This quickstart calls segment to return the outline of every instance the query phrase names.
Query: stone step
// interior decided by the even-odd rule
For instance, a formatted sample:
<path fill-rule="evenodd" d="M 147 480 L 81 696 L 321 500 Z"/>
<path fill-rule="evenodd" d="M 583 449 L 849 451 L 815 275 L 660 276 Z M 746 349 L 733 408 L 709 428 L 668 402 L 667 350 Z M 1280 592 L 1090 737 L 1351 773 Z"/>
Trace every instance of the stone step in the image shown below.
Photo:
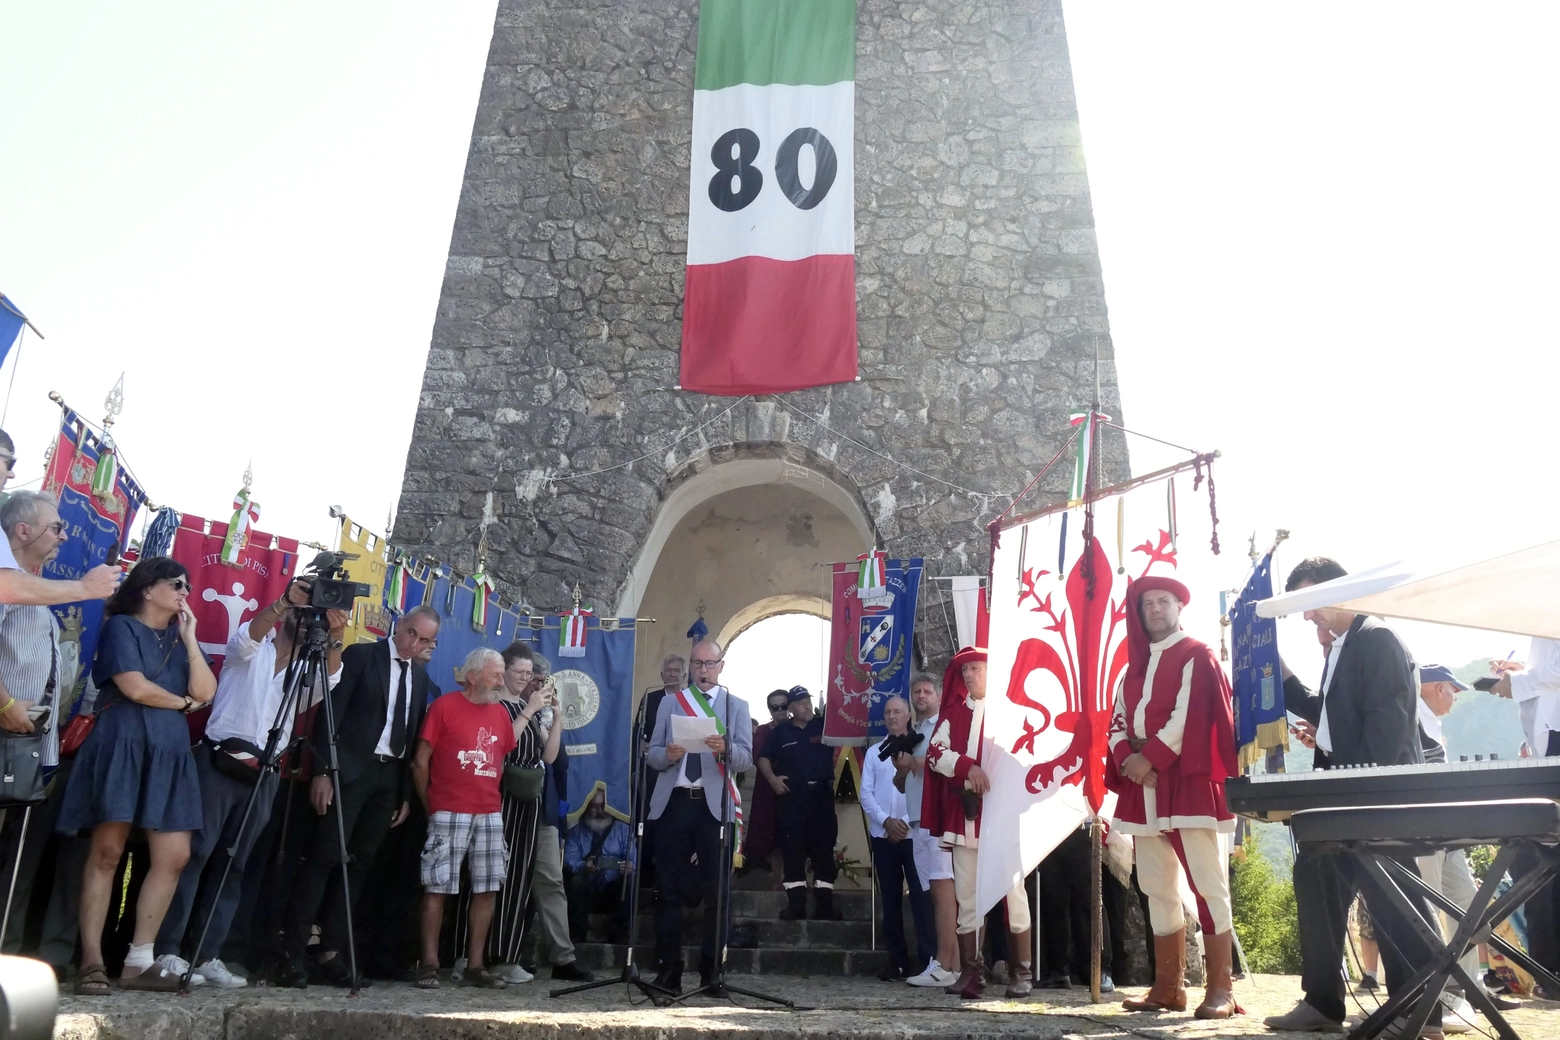
<path fill-rule="evenodd" d="M 888 954 L 882 950 L 798 949 L 776 948 L 743 949 L 731 948 L 727 952 L 726 971 L 733 974 L 808 976 L 840 976 L 875 977 L 890 965 Z M 578 962 L 599 975 L 621 973 L 628 948 L 623 944 L 582 943 L 575 946 Z M 636 948 L 635 963 L 641 975 L 652 978 L 656 971 L 656 960 L 653 946 L 642 945 Z M 699 947 L 685 946 L 683 953 L 685 967 L 684 988 L 697 985 Z"/>
<path fill-rule="evenodd" d="M 733 919 L 777 920 L 779 911 L 787 905 L 785 893 L 772 891 L 735 890 L 730 893 Z M 870 921 L 873 906 L 872 893 L 866 891 L 842 890 L 835 893 L 834 903 L 847 921 Z M 655 905 L 653 893 L 641 892 L 641 910 L 651 909 Z M 810 913 L 815 903 L 810 893 L 806 904 Z"/>

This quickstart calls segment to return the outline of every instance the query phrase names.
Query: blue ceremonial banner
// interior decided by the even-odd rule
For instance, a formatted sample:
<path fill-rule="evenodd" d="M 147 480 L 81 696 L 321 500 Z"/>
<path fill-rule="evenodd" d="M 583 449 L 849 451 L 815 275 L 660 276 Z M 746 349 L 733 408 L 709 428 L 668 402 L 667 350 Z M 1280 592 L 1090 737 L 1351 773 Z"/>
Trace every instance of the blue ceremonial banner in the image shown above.
<path fill-rule="evenodd" d="M 1272 596 L 1271 556 L 1270 551 L 1259 563 L 1229 613 L 1232 643 L 1232 682 L 1239 764 L 1243 770 L 1261 758 L 1266 750 L 1275 747 L 1287 749 L 1288 741 L 1281 672 L 1276 637 L 1276 619 L 1257 617 L 1256 603 Z"/>
<path fill-rule="evenodd" d="M 873 743 L 886 735 L 883 712 L 884 703 L 894 695 L 909 700 L 909 685 L 913 673 L 912 644 L 923 561 L 919 558 L 884 560 L 883 584 L 860 584 L 860 564 L 834 564 L 830 654 L 823 743 L 836 746 L 858 746 Z"/>
<path fill-rule="evenodd" d="M 548 660 L 565 720 L 561 751 L 568 760 L 568 811 L 571 822 L 575 821 L 598 789 L 605 789 L 607 809 L 616 819 L 630 820 L 629 774 L 635 645 L 635 619 L 588 618 L 584 657 L 559 657 L 558 616 L 548 616 L 543 629 L 527 628 L 526 619 L 521 621 L 520 630 L 536 636 L 535 648 Z"/>
<path fill-rule="evenodd" d="M 75 413 L 66 409 L 44 481 L 43 492 L 57 498 L 60 518 L 65 523 L 67 539 L 54 560 L 42 567 L 42 576 L 55 580 L 77 580 L 92 568 L 120 556 L 128 546 L 131 527 L 139 507 L 147 501 L 147 494 L 120 464 L 112 493 L 98 498 L 91 490 L 102 447 L 100 435 Z M 94 656 L 104 611 L 104 601 L 89 601 L 52 607 L 60 624 L 59 689 L 66 694 L 64 718 L 72 717 L 79 707 Z"/>
<path fill-rule="evenodd" d="M 25 316 L 16 305 L 14 301 L 0 294 L 0 365 L 4 364 L 5 359 L 16 342 L 26 322 Z"/>
<path fill-rule="evenodd" d="M 498 606 L 494 596 L 489 595 L 485 627 L 479 632 L 473 625 L 475 590 L 469 577 L 453 578 L 448 567 L 425 570 L 413 568 L 414 574 L 407 582 L 406 606 L 408 610 L 416 606 L 426 604 L 439 611 L 441 621 L 436 649 L 427 667 L 431 679 L 441 692 L 450 692 L 459 686 L 458 670 L 472 650 L 483 647 L 501 651 L 516 638 L 517 615 Z M 522 634 L 520 638 L 533 642 L 528 635 Z"/>

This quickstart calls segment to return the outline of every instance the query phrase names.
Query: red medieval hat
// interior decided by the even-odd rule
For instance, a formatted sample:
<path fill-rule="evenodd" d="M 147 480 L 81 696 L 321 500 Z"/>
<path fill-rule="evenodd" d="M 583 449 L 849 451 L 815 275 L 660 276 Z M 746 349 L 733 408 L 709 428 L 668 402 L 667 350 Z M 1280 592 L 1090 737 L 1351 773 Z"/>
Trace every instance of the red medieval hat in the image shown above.
<path fill-rule="evenodd" d="M 959 649 L 945 669 L 942 688 L 944 697 L 957 701 L 963 701 L 969 694 L 962 675 L 962 665 L 976 661 L 986 661 L 988 657 L 986 648 L 970 646 Z"/>
<path fill-rule="evenodd" d="M 1190 601 L 1190 592 L 1182 582 L 1167 576 L 1154 575 L 1143 577 L 1129 583 L 1126 595 L 1126 618 L 1129 668 L 1137 670 L 1140 674 L 1146 666 L 1150 653 L 1150 639 L 1143 625 L 1139 609 L 1140 599 L 1145 592 L 1158 590 L 1169 592 L 1178 599 L 1184 608 Z"/>

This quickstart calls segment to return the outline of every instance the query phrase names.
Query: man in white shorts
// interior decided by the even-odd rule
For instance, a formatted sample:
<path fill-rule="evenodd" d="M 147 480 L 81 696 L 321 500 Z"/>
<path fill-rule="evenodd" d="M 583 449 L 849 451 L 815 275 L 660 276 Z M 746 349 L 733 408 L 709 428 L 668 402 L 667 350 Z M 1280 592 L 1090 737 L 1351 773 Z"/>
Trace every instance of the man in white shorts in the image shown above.
<path fill-rule="evenodd" d="M 508 711 L 497 702 L 505 668 L 502 656 L 486 648 L 471 652 L 461 670 L 462 690 L 440 697 L 428 708 L 411 768 L 414 785 L 428 815 L 427 839 L 421 855 L 421 879 L 424 889 L 421 911 L 422 956 L 416 985 L 423 989 L 438 989 L 438 949 L 444 897 L 459 893 L 462 862 L 467 866 L 471 881 L 469 941 L 464 979 L 467 985 L 504 989 L 504 980 L 484 967 L 485 949 L 498 891 L 505 881 L 507 852 L 503 835 L 500 783 L 505 755 L 517 745 L 519 721 L 511 722 Z"/>
<path fill-rule="evenodd" d="M 935 677 L 922 673 L 912 680 L 911 695 L 916 721 L 914 731 L 922 736 L 914 755 L 902 754 L 895 757 L 896 783 L 905 793 L 912 831 L 914 861 L 921 884 L 931 891 L 935 919 L 938 953 L 923 972 L 906 980 L 909 984 L 922 987 L 944 987 L 954 984 L 958 975 L 946 966 L 958 963 L 956 898 L 951 851 L 940 847 L 937 837 L 920 825 L 923 790 L 922 774 L 925 764 L 926 749 L 937 724 L 941 698 L 939 685 Z"/>

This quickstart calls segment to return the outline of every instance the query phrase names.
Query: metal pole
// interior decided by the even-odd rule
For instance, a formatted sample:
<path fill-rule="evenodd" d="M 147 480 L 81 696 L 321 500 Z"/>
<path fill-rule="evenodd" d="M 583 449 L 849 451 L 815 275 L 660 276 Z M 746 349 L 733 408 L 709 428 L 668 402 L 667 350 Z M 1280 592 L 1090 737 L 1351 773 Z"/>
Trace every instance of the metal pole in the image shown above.
<path fill-rule="evenodd" d="M 1102 823 L 1096 816 L 1090 822 L 1090 963 L 1090 998 L 1092 1003 L 1101 1003 L 1101 967 L 1103 936 L 1102 885 L 1101 871 L 1102 867 Z"/>

